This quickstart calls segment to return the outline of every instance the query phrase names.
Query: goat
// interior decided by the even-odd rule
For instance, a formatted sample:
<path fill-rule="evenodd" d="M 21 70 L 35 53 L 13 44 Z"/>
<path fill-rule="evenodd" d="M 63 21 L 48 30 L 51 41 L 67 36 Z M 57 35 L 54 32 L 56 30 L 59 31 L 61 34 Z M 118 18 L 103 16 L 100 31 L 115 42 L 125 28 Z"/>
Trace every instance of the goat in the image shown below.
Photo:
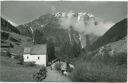
<path fill-rule="evenodd" d="M 74 65 L 70 64 L 69 63 L 69 67 L 73 69 L 75 68 Z"/>
<path fill-rule="evenodd" d="M 63 73 L 63 75 L 68 76 L 70 74 L 65 70 Z"/>

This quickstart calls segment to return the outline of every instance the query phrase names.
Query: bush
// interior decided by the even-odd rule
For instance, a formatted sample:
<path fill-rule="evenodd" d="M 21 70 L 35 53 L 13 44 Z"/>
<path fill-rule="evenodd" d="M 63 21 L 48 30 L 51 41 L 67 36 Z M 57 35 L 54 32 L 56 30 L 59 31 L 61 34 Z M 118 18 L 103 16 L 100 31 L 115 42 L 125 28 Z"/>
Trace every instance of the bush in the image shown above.
<path fill-rule="evenodd" d="M 43 72 L 47 72 L 47 70 L 46 66 L 43 65 L 40 70 Z"/>
<path fill-rule="evenodd" d="M 14 58 L 20 61 L 19 62 L 18 64 L 24 65 L 22 64 L 24 64 L 23 56 L 17 55 L 15 55 Z"/>
<path fill-rule="evenodd" d="M 108 65 L 107 65 L 100 63 L 86 62 L 87 61 L 82 62 L 82 61 L 78 63 L 77 62 L 76 69 L 74 69 L 70 76 L 70 77 L 72 81 L 81 82 L 97 82 L 95 81 L 100 82 L 123 82 L 127 80 L 127 70 L 126 68 L 122 68 L 118 66 Z"/>
<path fill-rule="evenodd" d="M 37 72 L 33 74 L 33 79 L 37 81 L 37 82 L 41 81 L 46 78 L 47 74 L 47 68 L 43 65 L 41 69 Z"/>
<path fill-rule="evenodd" d="M 55 70 L 59 71 L 60 73 L 61 69 L 62 63 L 56 63 L 55 66 Z"/>

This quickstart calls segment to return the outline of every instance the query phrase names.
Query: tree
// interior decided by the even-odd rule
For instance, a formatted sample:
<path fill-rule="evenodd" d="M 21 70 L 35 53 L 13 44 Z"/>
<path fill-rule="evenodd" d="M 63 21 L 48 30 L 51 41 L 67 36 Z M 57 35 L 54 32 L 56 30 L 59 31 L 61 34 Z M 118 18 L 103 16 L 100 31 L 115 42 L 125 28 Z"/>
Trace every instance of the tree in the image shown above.
<path fill-rule="evenodd" d="M 43 31 L 42 31 L 38 29 L 37 28 L 34 32 L 34 44 L 42 44 L 46 43 L 46 37 L 44 37 Z"/>
<path fill-rule="evenodd" d="M 74 43 L 72 48 L 74 57 L 78 57 L 80 55 L 81 51 L 82 50 L 80 45 L 75 42 Z"/>
<path fill-rule="evenodd" d="M 48 60 L 49 62 L 55 59 L 56 58 L 55 53 L 55 48 L 54 43 L 52 38 L 50 38 L 49 40 L 48 38 L 47 45 L 47 52 Z"/>

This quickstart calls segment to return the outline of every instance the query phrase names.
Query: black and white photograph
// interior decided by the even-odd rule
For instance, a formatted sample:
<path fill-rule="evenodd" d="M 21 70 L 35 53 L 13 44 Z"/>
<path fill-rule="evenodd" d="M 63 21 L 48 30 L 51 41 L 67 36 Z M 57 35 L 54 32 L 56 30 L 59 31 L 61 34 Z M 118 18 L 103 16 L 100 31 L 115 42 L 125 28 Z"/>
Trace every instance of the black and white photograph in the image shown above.
<path fill-rule="evenodd" d="M 127 1 L 86 1 L 77 1 L 59 0 L 53 1 L 39 0 L 25 1 L 9 0 L 0 1 L 1 18 L 0 23 L 1 23 L 0 30 L 0 42 L 1 40 L 0 47 L 0 82 L 127 82 L 127 23 L 128 25 L 127 18 L 127 6 L 128 2 Z"/>

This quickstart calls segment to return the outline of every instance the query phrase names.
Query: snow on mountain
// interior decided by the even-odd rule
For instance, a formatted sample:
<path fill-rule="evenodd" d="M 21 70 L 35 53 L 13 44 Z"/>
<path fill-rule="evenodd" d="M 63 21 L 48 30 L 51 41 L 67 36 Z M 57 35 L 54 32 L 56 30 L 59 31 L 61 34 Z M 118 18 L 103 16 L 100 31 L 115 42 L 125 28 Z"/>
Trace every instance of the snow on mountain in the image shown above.
<path fill-rule="evenodd" d="M 100 36 L 104 34 L 107 30 L 111 28 L 114 24 L 113 22 L 109 21 L 105 22 L 107 21 L 102 20 L 99 18 L 90 13 L 86 12 L 76 12 L 70 11 L 68 12 L 61 12 L 55 13 L 55 17 L 56 17 L 60 20 L 60 24 L 64 27 L 61 28 L 65 29 L 70 30 L 70 26 L 72 26 L 74 30 L 80 33 L 89 34 L 93 33 L 94 34 L 98 36 Z"/>
<path fill-rule="evenodd" d="M 101 36 L 113 26 L 115 24 L 112 22 L 106 22 L 103 20 L 102 20 L 99 18 L 90 13 L 86 12 L 76 12 L 71 11 L 67 12 L 59 12 L 55 13 L 55 15 L 54 16 L 59 19 L 60 25 L 61 25 L 63 29 L 70 31 L 72 29 L 76 31 L 80 34 L 80 38 L 81 44 L 83 48 L 87 45 L 88 42 L 86 38 L 86 35 L 90 35 L 89 37 L 90 43 L 93 39 L 93 41 L 97 39 L 97 37 Z M 91 35 L 92 33 L 94 36 L 94 37 Z M 93 38 L 92 40 L 90 39 Z"/>
<path fill-rule="evenodd" d="M 16 27 L 17 25 L 18 27 L 18 25 L 10 20 L 7 20 L 9 23 Z"/>
<path fill-rule="evenodd" d="M 47 14 L 39 17 L 34 20 L 33 20 L 28 23 L 25 24 L 27 25 L 21 26 L 18 27 L 23 27 L 22 28 L 20 28 L 22 32 L 23 31 L 25 32 L 23 33 L 24 35 L 28 34 L 30 36 L 31 34 L 29 33 L 33 30 L 30 29 L 30 27 L 34 30 L 38 28 L 39 29 L 43 29 L 43 28 L 51 26 L 52 22 L 53 19 L 57 21 L 53 21 L 53 25 L 60 25 L 55 27 L 57 28 L 62 29 L 63 29 L 70 32 L 72 29 L 81 35 L 78 36 L 80 36 L 79 40 L 83 43 L 80 44 L 84 47 L 88 44 L 85 43 L 87 42 L 86 39 L 86 35 L 92 34 L 96 35 L 93 37 L 94 36 L 89 36 L 89 38 L 91 42 L 93 39 L 91 40 L 91 38 L 93 38 L 95 39 L 96 36 L 96 40 L 97 38 L 97 37 L 101 36 L 115 23 L 109 22 L 104 22 L 103 20 L 99 20 L 99 18 L 90 13 L 86 12 L 75 12 L 71 11 L 67 12 L 58 12 L 51 15 L 52 14 Z M 24 26 L 24 28 L 28 28 L 24 31 L 23 29 Z M 69 37 L 70 39 L 70 35 L 69 33 Z M 48 24 L 50 25 L 47 25 Z"/>

